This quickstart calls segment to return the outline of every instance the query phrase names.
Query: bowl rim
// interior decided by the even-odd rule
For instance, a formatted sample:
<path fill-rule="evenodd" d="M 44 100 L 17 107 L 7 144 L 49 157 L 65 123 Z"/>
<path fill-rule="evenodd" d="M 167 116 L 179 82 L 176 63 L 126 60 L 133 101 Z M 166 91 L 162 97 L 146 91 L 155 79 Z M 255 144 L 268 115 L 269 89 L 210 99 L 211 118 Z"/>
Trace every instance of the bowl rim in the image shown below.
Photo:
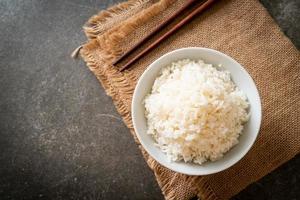
<path fill-rule="evenodd" d="M 165 167 L 175 172 L 176 172 L 188 175 L 207 175 L 217 173 L 225 170 L 229 168 L 239 162 L 249 151 L 252 147 L 256 140 L 260 131 L 262 119 L 262 111 L 261 98 L 255 82 L 251 76 L 245 68 L 241 64 L 231 57 L 217 50 L 209 48 L 201 47 L 187 47 L 183 48 L 180 48 L 166 53 L 158 58 L 149 65 L 139 78 L 134 90 L 131 105 L 131 113 L 134 130 L 138 139 L 142 146 L 151 157 L 160 164 Z M 186 171 L 177 168 L 173 166 L 170 166 L 156 158 L 156 155 L 153 154 L 151 150 L 149 150 L 147 146 L 141 138 L 140 134 L 137 130 L 137 126 L 136 121 L 134 116 L 136 116 L 135 109 L 135 105 L 137 105 L 136 100 L 137 102 L 137 89 L 142 86 L 142 81 L 151 69 L 154 66 L 164 58 L 179 51 L 185 51 L 188 50 L 200 50 L 209 51 L 222 56 L 234 63 L 236 63 L 243 72 L 249 79 L 254 85 L 256 99 L 259 106 L 258 109 L 258 120 L 257 129 L 251 143 L 242 150 L 244 151 L 237 156 L 232 159 L 233 161 L 229 163 L 226 163 L 217 169 L 212 170 L 204 172 L 194 173 L 190 173 Z M 188 162 L 183 164 L 189 164 Z M 211 160 L 207 162 L 212 162 Z"/>

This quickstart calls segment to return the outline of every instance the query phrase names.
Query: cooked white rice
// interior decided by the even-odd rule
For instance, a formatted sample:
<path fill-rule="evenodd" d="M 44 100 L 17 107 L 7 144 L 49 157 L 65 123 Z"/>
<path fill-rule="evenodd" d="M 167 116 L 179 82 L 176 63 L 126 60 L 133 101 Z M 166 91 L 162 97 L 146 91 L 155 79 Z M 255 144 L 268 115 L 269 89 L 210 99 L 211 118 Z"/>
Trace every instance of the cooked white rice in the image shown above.
<path fill-rule="evenodd" d="M 238 143 L 238 138 L 242 131 L 244 123 L 248 120 L 249 116 L 247 112 L 248 104 L 245 94 L 237 88 L 230 78 L 230 73 L 227 71 L 219 71 L 210 64 L 205 64 L 202 60 L 194 61 L 188 59 L 184 59 L 173 63 L 163 69 L 153 85 L 151 93 L 145 99 L 146 116 L 148 127 L 147 133 L 153 136 L 159 148 L 166 153 L 170 161 L 179 161 L 192 162 L 201 164 L 208 160 L 214 161 L 219 159 L 230 149 Z"/>

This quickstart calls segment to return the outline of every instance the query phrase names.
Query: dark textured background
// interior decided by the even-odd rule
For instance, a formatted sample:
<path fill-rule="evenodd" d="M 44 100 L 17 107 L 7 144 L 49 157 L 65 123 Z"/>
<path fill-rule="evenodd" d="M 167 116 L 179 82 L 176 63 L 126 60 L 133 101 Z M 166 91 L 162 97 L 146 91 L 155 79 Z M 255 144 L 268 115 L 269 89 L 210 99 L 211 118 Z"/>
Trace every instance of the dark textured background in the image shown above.
<path fill-rule="evenodd" d="M 105 93 L 92 73 L 88 70 L 83 61 L 71 59 L 69 55 L 73 49 L 86 40 L 82 30 L 83 23 L 92 15 L 112 4 L 119 0 L 0 0 L 0 101 L 0 199 L 154 199 L 159 199 L 163 198 L 151 172 L 142 157 L 129 132 L 121 120 L 113 105 L 111 100 Z M 298 156 L 256 183 L 250 186 L 233 199 L 300 199 L 300 157 Z M 261 0 L 280 26 L 298 48 L 300 47 L 300 0 Z"/>

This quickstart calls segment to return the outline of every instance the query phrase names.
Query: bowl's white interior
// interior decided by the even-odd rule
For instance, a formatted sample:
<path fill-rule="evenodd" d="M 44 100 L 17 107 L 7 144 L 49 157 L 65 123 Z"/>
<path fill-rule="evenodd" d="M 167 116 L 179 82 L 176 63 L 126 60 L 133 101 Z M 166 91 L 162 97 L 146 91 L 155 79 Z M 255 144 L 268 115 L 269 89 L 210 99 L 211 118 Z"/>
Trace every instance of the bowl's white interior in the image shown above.
<path fill-rule="evenodd" d="M 221 171 L 231 166 L 240 160 L 248 151 L 254 142 L 259 131 L 261 120 L 261 104 L 258 92 L 254 82 L 250 76 L 242 66 L 234 60 L 228 56 L 215 50 L 204 48 L 195 48 L 189 48 L 179 49 L 164 55 L 150 65 L 140 78 L 134 92 L 132 104 L 132 115 L 134 127 L 137 135 L 141 143 L 147 152 L 158 162 L 171 170 L 190 175 L 202 175 L 214 173 Z M 207 162 L 202 165 L 180 162 L 169 162 L 167 159 L 165 154 L 161 152 L 159 148 L 155 147 L 153 138 L 149 135 L 146 134 L 147 127 L 146 120 L 144 113 L 145 109 L 144 108 L 143 101 L 145 97 L 151 90 L 153 84 L 161 69 L 174 61 L 178 60 L 188 58 L 197 60 L 201 59 L 205 61 L 205 63 L 210 63 L 216 66 L 222 63 L 222 68 L 230 71 L 232 79 L 239 88 L 246 93 L 250 106 L 249 110 L 251 114 L 249 121 L 245 125 L 243 132 L 239 139 L 239 144 L 226 153 L 222 159 L 214 162 Z"/>

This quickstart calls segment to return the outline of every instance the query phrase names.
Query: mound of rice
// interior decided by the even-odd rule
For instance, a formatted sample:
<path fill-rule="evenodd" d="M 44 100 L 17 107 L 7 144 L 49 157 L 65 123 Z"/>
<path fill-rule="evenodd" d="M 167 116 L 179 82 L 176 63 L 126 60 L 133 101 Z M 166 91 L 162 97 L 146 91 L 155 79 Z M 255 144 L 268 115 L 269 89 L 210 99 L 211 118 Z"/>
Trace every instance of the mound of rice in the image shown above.
<path fill-rule="evenodd" d="M 227 71 L 219 71 L 210 64 L 205 64 L 202 60 L 196 61 L 185 59 L 173 63 L 163 69 L 153 85 L 151 93 L 147 95 L 144 101 L 148 128 L 147 133 L 152 135 L 160 149 L 167 154 L 170 161 L 179 161 L 192 162 L 201 164 L 208 160 L 214 161 L 220 159 L 229 150 L 238 143 L 238 138 L 242 131 L 244 123 L 248 120 L 249 116 L 247 112 L 248 104 L 245 94 L 237 88 L 230 78 L 230 73 Z"/>

